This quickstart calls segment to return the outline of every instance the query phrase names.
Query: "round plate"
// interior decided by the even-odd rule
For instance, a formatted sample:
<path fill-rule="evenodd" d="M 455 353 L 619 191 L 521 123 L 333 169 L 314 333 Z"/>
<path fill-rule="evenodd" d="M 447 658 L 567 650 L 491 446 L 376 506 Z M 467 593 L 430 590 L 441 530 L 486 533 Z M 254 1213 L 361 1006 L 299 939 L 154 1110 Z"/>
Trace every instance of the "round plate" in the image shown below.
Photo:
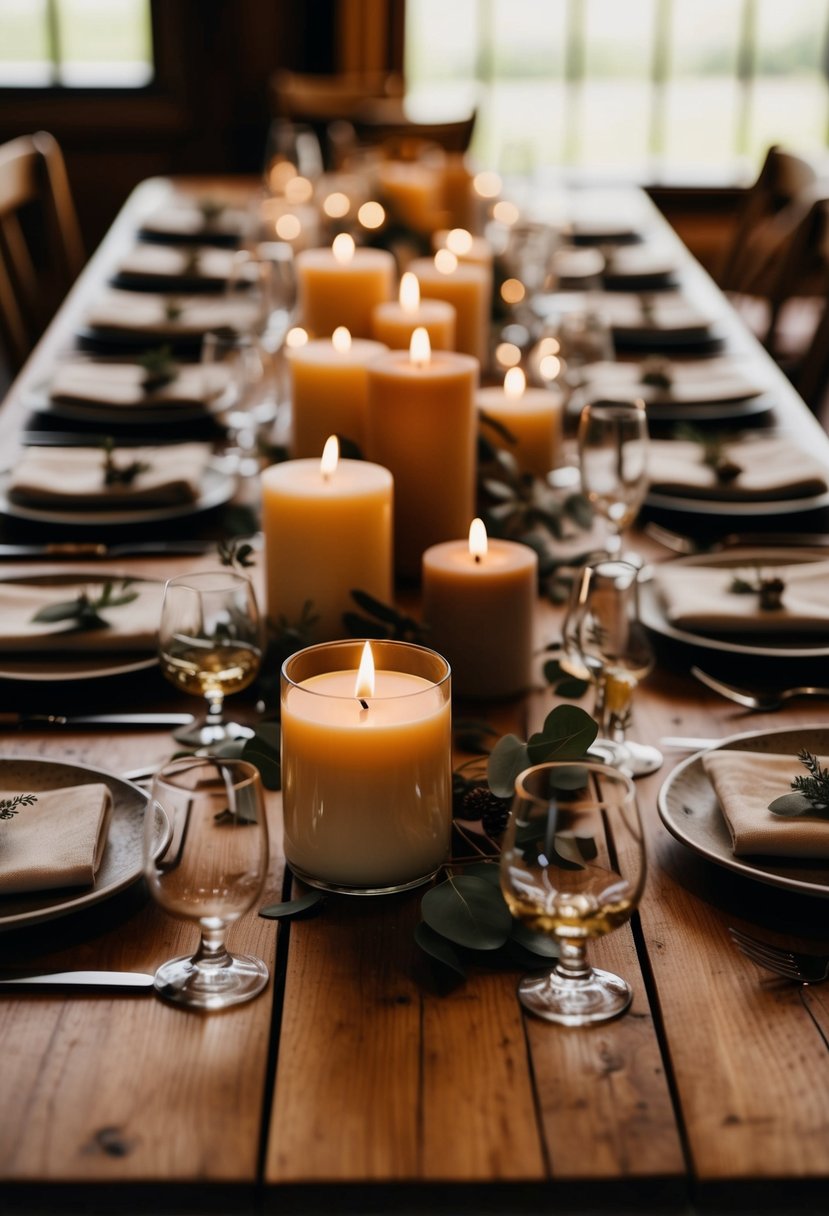
<path fill-rule="evenodd" d="M 115 511 L 93 510 L 82 511 L 65 508 L 45 508 L 29 506 L 10 501 L 6 493 L 9 477 L 8 473 L 0 475 L 0 513 L 37 522 L 62 525 L 99 527 L 103 526 L 159 522 L 193 515 L 227 503 L 234 495 L 236 487 L 236 477 L 214 465 L 208 465 L 197 498 L 195 502 L 153 507 L 139 507 Z"/>
<path fill-rule="evenodd" d="M 49 683 L 123 675 L 150 669 L 157 664 L 157 655 L 144 652 L 74 652 L 28 653 L 19 651 L 0 654 L 0 679 L 29 682 L 44 682 Z M 113 576 L 101 572 L 73 571 L 73 572 L 20 576 L 2 580 L 6 583 L 51 586 L 103 583 Z M 161 581 L 140 579 L 135 582 L 157 582 Z"/>
<path fill-rule="evenodd" d="M 149 796 L 137 786 L 104 770 L 34 758 L 0 759 L 0 789 L 36 792 L 94 782 L 106 783 L 113 795 L 113 811 L 103 858 L 92 888 L 65 889 L 0 896 L 0 932 L 18 929 L 67 915 L 109 898 L 137 881 L 142 873 L 142 843 L 143 817 Z"/>
<path fill-rule="evenodd" d="M 658 795 L 658 810 L 663 823 L 677 840 L 714 863 L 749 878 L 802 894 L 829 899 L 829 860 L 802 861 L 759 856 L 748 859 L 734 855 L 728 830 L 720 806 L 702 763 L 703 752 L 699 752 L 681 762 L 666 779 Z M 754 732 L 732 736 L 717 744 L 715 748 L 762 753 L 791 753 L 793 774 L 797 771 L 797 752 L 805 748 L 818 755 L 829 752 L 829 727 L 816 725 L 772 731 Z"/>
<path fill-rule="evenodd" d="M 641 583 L 640 618 L 645 626 L 658 635 L 696 647 L 733 654 L 770 658 L 813 658 L 829 656 L 829 642 L 819 643 L 808 635 L 794 635 L 789 639 L 781 639 L 771 635 L 757 635 L 754 641 L 741 641 L 734 637 L 708 635 L 674 626 L 666 619 L 654 583 L 648 581 Z M 826 550 L 798 549 L 734 548 L 721 553 L 692 555 L 671 559 L 670 565 L 714 567 L 727 569 L 750 566 L 759 561 L 766 568 L 827 559 Z M 743 633 L 740 637 L 752 637 Z"/>

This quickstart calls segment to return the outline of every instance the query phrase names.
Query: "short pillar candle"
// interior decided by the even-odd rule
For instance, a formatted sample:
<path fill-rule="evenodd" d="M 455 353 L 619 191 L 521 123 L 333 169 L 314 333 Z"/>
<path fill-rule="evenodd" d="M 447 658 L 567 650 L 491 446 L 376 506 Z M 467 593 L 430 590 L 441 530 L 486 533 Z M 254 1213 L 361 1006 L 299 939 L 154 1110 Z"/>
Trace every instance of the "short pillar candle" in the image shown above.
<path fill-rule="evenodd" d="M 563 397 L 558 389 L 527 388 L 525 374 L 521 368 L 515 367 L 507 370 L 502 387 L 493 386 L 480 389 L 476 398 L 481 417 L 481 433 L 496 446 L 512 453 L 521 471 L 543 478 L 559 463 L 562 441 Z M 485 417 L 491 418 L 510 435 L 510 439 L 497 429 L 486 425 Z"/>
<path fill-rule="evenodd" d="M 395 260 L 388 251 L 370 248 L 356 248 L 352 236 L 341 232 L 329 248 L 304 250 L 295 256 L 299 322 L 315 336 L 329 336 L 339 326 L 347 327 L 353 337 L 368 338 L 372 336 L 371 320 L 374 307 L 381 302 L 392 298 L 395 278 Z"/>
<path fill-rule="evenodd" d="M 331 440 L 320 459 L 293 460 L 270 466 L 261 475 L 268 617 L 274 622 L 284 618 L 291 626 L 301 620 L 306 603 L 315 619 L 308 627 L 308 638 L 321 641 L 343 636 L 342 614 L 354 607 L 351 591 L 359 588 L 387 604 L 392 598 L 392 518 L 393 480 L 389 470 L 365 461 L 339 460 L 336 440 Z"/>
<path fill-rule="evenodd" d="M 428 546 L 464 532 L 474 511 L 476 484 L 476 425 L 475 392 L 478 381 L 478 363 L 474 358 L 452 352 L 431 352 L 426 331 L 418 328 L 413 335 L 410 351 L 391 352 L 369 365 L 369 377 L 367 457 L 390 469 L 395 483 L 394 535 L 396 569 L 405 576 L 419 577 L 422 553 Z"/>
<path fill-rule="evenodd" d="M 442 300 L 433 299 L 421 300 L 419 284 L 415 275 L 407 271 L 401 277 L 398 301 L 387 301 L 376 306 L 373 313 L 372 324 L 375 339 L 392 349 L 408 349 L 414 329 L 422 326 L 428 332 L 432 350 L 455 350 L 456 312 L 454 306 Z"/>
<path fill-rule="evenodd" d="M 365 448 L 368 383 L 367 368 L 372 361 L 388 351 L 387 345 L 366 339 L 353 339 L 345 326 L 334 331 L 331 339 L 318 339 L 288 350 L 286 354 L 291 380 L 291 452 L 294 457 L 303 458 L 319 455 L 329 435 L 334 434 L 351 439 L 363 452 Z"/>
<path fill-rule="evenodd" d="M 483 522 L 477 518 L 470 529 L 469 538 L 435 545 L 423 554 L 423 616 L 428 627 L 430 643 L 448 660 L 452 669 L 454 690 L 459 697 L 480 698 L 503 698 L 524 693 L 532 683 L 533 626 L 537 587 L 537 555 L 527 545 L 499 539 L 488 540 Z"/>
<path fill-rule="evenodd" d="M 452 808 L 450 677 L 447 661 L 433 651 L 407 643 L 386 641 L 340 641 L 299 651 L 283 664 L 281 686 L 281 743 L 285 857 L 296 874 L 310 885 L 364 895 L 400 890 L 427 882 L 449 857 Z"/>
<path fill-rule="evenodd" d="M 492 301 L 492 270 L 473 263 L 460 262 L 450 250 L 442 249 L 432 258 L 413 259 L 408 268 L 419 279 L 421 298 L 445 300 L 456 308 L 456 350 L 476 357 L 483 368 L 488 367 L 489 353 L 490 316 Z"/>

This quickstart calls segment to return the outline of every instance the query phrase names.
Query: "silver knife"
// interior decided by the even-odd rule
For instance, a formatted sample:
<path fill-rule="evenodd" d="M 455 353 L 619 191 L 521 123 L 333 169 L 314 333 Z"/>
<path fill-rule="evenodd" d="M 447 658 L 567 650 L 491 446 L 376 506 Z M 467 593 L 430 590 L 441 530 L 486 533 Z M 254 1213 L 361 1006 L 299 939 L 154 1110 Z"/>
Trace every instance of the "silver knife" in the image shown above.
<path fill-rule="evenodd" d="M 194 721 L 193 715 L 186 713 L 165 712 L 153 713 L 148 712 L 103 714 L 73 715 L 46 714 L 10 712 L 0 712 L 0 726 L 75 727 L 97 726 L 158 727 L 188 726 Z"/>
<path fill-rule="evenodd" d="M 197 555 L 207 553 L 217 545 L 215 540 L 155 540 L 132 542 L 128 541 L 111 544 L 92 542 L 55 542 L 42 544 L 0 543 L 0 558 L 49 558 L 53 559 L 68 558 L 106 558 L 182 554 Z"/>
<path fill-rule="evenodd" d="M 63 988 L 128 989 L 146 991 L 152 989 L 155 977 L 151 974 L 136 972 L 102 971 L 89 970 L 51 973 L 47 974 L 9 978 L 0 978 L 0 990 L 16 990 L 36 988 L 56 989 Z"/>

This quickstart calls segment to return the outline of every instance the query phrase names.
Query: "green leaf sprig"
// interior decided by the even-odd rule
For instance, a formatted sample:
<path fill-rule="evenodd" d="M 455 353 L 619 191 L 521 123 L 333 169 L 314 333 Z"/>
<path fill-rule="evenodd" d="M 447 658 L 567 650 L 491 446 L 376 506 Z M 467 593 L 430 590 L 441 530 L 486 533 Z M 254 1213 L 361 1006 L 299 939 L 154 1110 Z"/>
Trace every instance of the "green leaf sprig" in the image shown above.
<path fill-rule="evenodd" d="M 771 802 L 768 809 L 774 814 L 789 818 L 795 818 L 803 816 L 814 816 L 829 819 L 829 770 L 822 767 L 817 756 L 804 749 L 798 753 L 798 759 L 810 775 L 797 774 L 791 782 L 792 793 L 781 796 Z"/>
<path fill-rule="evenodd" d="M 120 591 L 116 593 L 114 580 L 107 580 L 103 585 L 97 597 L 92 597 L 88 591 L 83 590 L 72 600 L 46 605 L 37 611 L 31 619 L 36 623 L 56 623 L 64 621 L 74 621 L 77 630 L 108 628 L 111 623 L 100 614 L 105 610 L 110 610 L 129 603 L 138 598 L 138 592 L 128 590 L 134 580 L 128 578 L 120 581 Z"/>
<path fill-rule="evenodd" d="M 226 204 L 212 197 L 204 197 L 198 201 L 197 205 L 206 226 L 216 222 L 226 208 Z"/>
<path fill-rule="evenodd" d="M 172 355 L 172 349 L 168 344 L 144 352 L 137 359 L 137 364 L 144 369 L 143 386 L 146 392 L 150 393 L 174 381 L 179 373 L 179 368 Z"/>
<path fill-rule="evenodd" d="M 764 576 L 758 563 L 755 567 L 756 574 L 753 581 L 747 579 L 738 574 L 734 576 L 728 590 L 733 594 L 755 594 L 759 596 L 759 608 L 764 611 L 772 611 L 780 609 L 785 589 L 785 581 L 777 575 Z"/>
<path fill-rule="evenodd" d="M 149 470 L 151 466 L 146 462 L 135 460 L 125 465 L 117 465 L 114 455 L 115 443 L 111 436 L 106 436 L 101 445 L 104 453 L 103 478 L 105 486 L 130 486 L 140 474 Z"/>
<path fill-rule="evenodd" d="M 586 711 L 576 706 L 560 705 L 553 708 L 546 718 L 541 729 L 524 742 L 512 733 L 502 737 L 489 754 L 487 772 L 489 787 L 496 796 L 504 798 L 512 796 L 517 776 L 530 766 L 551 761 L 583 760 L 598 734 L 598 724 Z"/>
<path fill-rule="evenodd" d="M 426 629 L 422 624 L 406 614 L 399 611 L 393 606 L 386 604 L 362 590 L 352 589 L 350 593 L 351 597 L 362 612 L 346 611 L 343 615 L 343 625 L 349 636 L 354 637 L 404 641 L 418 643 L 422 643 L 426 636 Z"/>
<path fill-rule="evenodd" d="M 255 566 L 254 549 L 249 540 L 239 536 L 220 539 L 217 545 L 217 551 L 221 566 L 243 570 Z"/>
<path fill-rule="evenodd" d="M 660 390 L 666 394 L 670 393 L 673 383 L 669 361 L 659 357 L 651 357 L 643 361 L 640 372 L 640 383 Z"/>
<path fill-rule="evenodd" d="M 675 430 L 676 438 L 696 443 L 700 446 L 702 463 L 712 469 L 718 482 L 723 485 L 730 484 L 743 472 L 742 466 L 733 461 L 726 453 L 726 445 L 729 441 L 729 436 L 718 432 L 708 433 L 690 424 L 680 424 Z"/>
<path fill-rule="evenodd" d="M 4 798 L 0 799 L 0 819 L 10 819 L 16 815 L 20 807 L 32 805 L 38 801 L 37 795 L 30 793 L 21 793 L 8 798 Z"/>

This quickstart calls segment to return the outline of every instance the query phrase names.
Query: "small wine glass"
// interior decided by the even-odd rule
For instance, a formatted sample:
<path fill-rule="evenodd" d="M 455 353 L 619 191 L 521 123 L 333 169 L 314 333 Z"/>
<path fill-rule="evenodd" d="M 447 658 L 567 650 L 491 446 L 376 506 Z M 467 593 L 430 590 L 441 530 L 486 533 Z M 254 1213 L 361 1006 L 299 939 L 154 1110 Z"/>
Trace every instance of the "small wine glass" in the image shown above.
<path fill-rule="evenodd" d="M 261 625 L 254 590 L 248 578 L 235 571 L 218 570 L 185 574 L 169 579 L 164 587 L 159 628 L 159 654 L 162 673 L 176 687 L 207 699 L 207 714 L 192 726 L 176 730 L 173 735 L 178 741 L 197 746 L 207 746 L 230 739 L 250 737 L 254 732 L 250 727 L 225 719 L 223 712 L 224 697 L 249 686 L 257 675 L 262 659 Z"/>
<path fill-rule="evenodd" d="M 253 956 L 229 954 L 224 941 L 227 927 L 247 911 L 261 894 L 268 867 L 268 832 L 261 781 L 257 769 L 248 762 L 211 757 L 186 757 L 172 762 L 156 773 L 144 822 L 144 873 L 150 892 L 159 905 L 177 918 L 198 921 L 202 938 L 196 954 L 167 960 L 155 973 L 155 989 L 166 999 L 193 1009 L 216 1010 L 251 999 L 265 987 L 269 974 L 265 962 Z"/>
<path fill-rule="evenodd" d="M 591 967 L 586 958 L 586 940 L 606 934 L 628 921 L 638 904 L 644 885 L 646 868 L 643 835 L 632 781 L 617 769 L 593 762 L 550 762 L 527 769 L 518 776 L 500 862 L 501 887 L 512 914 L 530 929 L 554 936 L 559 946 L 559 960 L 551 972 L 524 977 L 517 990 L 524 1008 L 541 1018 L 571 1026 L 584 1026 L 610 1019 L 624 1012 L 632 998 L 627 981 L 611 973 Z"/>
<path fill-rule="evenodd" d="M 606 548 L 611 555 L 621 556 L 623 530 L 633 522 L 644 500 L 648 486 L 648 427 L 644 403 L 641 399 L 623 400 L 598 399 L 587 402 L 581 410 L 578 431 L 578 448 L 583 490 L 597 512 L 605 518 L 609 527 Z"/>
<path fill-rule="evenodd" d="M 267 397 L 266 372 L 264 353 L 256 335 L 222 328 L 204 333 L 201 350 L 201 362 L 204 390 L 214 412 L 220 416 L 227 429 L 228 436 L 222 460 L 229 472 L 243 476 L 256 476 L 260 471 L 257 444 L 262 409 Z"/>
<path fill-rule="evenodd" d="M 594 713 L 600 724 L 601 737 L 592 745 L 591 752 L 637 777 L 657 771 L 663 763 L 663 756 L 657 748 L 627 739 L 635 688 L 654 666 L 654 651 L 639 618 L 638 593 L 640 568 L 621 559 L 602 556 L 584 563 L 575 581 L 563 628 L 563 665 L 574 674 L 592 680 L 596 686 Z"/>

